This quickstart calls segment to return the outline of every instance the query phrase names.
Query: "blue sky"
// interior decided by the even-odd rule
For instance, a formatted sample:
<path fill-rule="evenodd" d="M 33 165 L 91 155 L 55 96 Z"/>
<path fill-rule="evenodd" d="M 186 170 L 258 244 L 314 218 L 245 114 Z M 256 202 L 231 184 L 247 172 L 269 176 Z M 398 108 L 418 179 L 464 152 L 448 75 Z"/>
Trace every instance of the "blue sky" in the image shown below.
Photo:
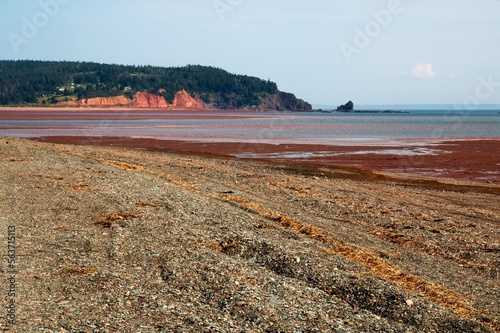
<path fill-rule="evenodd" d="M 321 0 L 108 0 L 1 0 L 0 5 L 0 59 L 68 60 L 141 65 L 178 66 L 193 64 L 217 66 L 234 73 L 252 75 L 277 82 L 281 90 L 291 92 L 312 103 L 339 105 L 351 100 L 358 104 L 452 104 L 472 106 L 479 104 L 500 104 L 500 0 L 417 0 L 357 0 L 353 1 Z"/>

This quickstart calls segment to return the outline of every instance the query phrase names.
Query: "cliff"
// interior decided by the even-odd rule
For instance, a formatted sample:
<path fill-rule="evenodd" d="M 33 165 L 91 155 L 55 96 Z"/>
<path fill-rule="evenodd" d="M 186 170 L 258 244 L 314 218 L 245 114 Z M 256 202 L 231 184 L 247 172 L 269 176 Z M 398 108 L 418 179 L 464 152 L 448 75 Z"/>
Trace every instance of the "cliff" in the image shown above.
<path fill-rule="evenodd" d="M 138 108 L 159 109 L 182 110 L 230 109 L 241 109 L 241 96 L 233 93 L 226 95 L 224 99 L 218 94 L 211 94 L 208 99 L 208 102 L 204 103 L 201 99 L 191 96 L 186 90 L 181 90 L 175 94 L 173 103 L 170 103 L 161 95 L 144 92 L 139 92 L 135 94 L 134 99 L 130 99 L 124 96 L 110 97 L 101 97 L 85 99 L 80 100 L 76 99 L 58 104 L 59 106 L 80 107 L 99 107 L 103 108 L 114 107 L 125 107 Z M 252 106 L 246 106 L 242 109 L 262 111 L 270 110 L 283 111 L 312 111 L 312 105 L 300 99 L 296 98 L 294 94 L 278 91 L 274 94 L 263 93 L 259 97 L 259 104 Z"/>
<path fill-rule="evenodd" d="M 131 101 L 129 99 L 130 106 L 138 108 L 168 108 L 170 105 L 163 96 L 158 95 L 149 93 L 138 92 L 135 96 L 135 99 Z"/>
<path fill-rule="evenodd" d="M 112 64 L 101 64 L 89 62 L 47 61 L 18 60 L 12 61 L 0 60 L 0 80 L 3 84 L 0 94 L 0 105 L 11 106 L 59 106 L 82 107 L 118 107 L 172 109 L 204 109 L 249 110 L 312 111 L 311 105 L 289 93 L 279 91 L 278 85 L 270 80 L 264 80 L 257 77 L 230 73 L 220 68 L 208 66 L 192 65 L 177 67 L 132 66 Z"/>
<path fill-rule="evenodd" d="M 82 100 L 73 100 L 65 102 L 59 104 L 65 106 L 78 107 L 107 107 L 126 106 L 130 106 L 130 100 L 124 96 L 118 96 L 116 97 L 104 97 L 94 98 Z"/>
<path fill-rule="evenodd" d="M 220 68 L 196 65 L 189 65 L 182 67 L 131 66 L 112 64 L 102 64 L 87 62 L 74 62 L 32 61 L 28 60 L 12 61 L 0 60 L 0 105 L 11 106 L 55 106 L 86 107 L 119 107 L 173 109 L 230 109 L 249 110 L 312 111 L 311 105 L 289 93 L 281 92 L 275 82 L 250 76 L 230 73 Z"/>
<path fill-rule="evenodd" d="M 205 109 L 205 106 L 204 106 L 202 101 L 196 98 L 193 98 L 189 93 L 184 90 L 181 90 L 176 94 L 172 105 L 171 106 L 176 109 Z"/>
<path fill-rule="evenodd" d="M 136 93 L 133 100 L 124 96 L 110 97 L 102 97 L 68 101 L 59 103 L 60 106 L 81 107 L 100 107 L 104 108 L 111 107 L 125 107 L 140 108 L 161 109 L 204 110 L 205 108 L 202 101 L 193 97 L 183 89 L 175 94 L 174 100 L 171 105 L 163 96 L 150 93 L 142 92 Z"/>
<path fill-rule="evenodd" d="M 301 99 L 296 98 L 295 94 L 278 91 L 274 94 L 266 94 L 261 97 L 261 109 L 268 110 L 287 111 L 285 110 L 294 111 L 312 111 L 312 106 L 308 103 Z"/>

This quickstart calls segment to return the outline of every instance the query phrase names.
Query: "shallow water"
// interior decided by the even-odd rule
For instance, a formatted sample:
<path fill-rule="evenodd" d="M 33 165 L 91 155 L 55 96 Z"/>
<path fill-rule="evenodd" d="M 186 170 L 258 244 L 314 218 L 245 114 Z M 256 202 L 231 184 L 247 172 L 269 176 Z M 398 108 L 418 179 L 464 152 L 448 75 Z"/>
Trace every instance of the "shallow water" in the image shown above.
<path fill-rule="evenodd" d="M 273 112 L 263 113 L 232 111 L 181 112 L 163 111 L 128 111 L 120 110 L 98 111 L 87 110 L 69 111 L 49 111 L 32 112 L 0 111 L 0 135 L 16 137 L 65 136 L 124 136 L 176 140 L 223 142 L 247 142 L 280 144 L 287 143 L 299 143 L 349 145 L 375 145 L 398 146 L 403 142 L 414 145 L 451 139 L 500 138 L 500 111 L 411 110 L 406 113 L 357 114 L 345 113 L 279 113 Z"/>

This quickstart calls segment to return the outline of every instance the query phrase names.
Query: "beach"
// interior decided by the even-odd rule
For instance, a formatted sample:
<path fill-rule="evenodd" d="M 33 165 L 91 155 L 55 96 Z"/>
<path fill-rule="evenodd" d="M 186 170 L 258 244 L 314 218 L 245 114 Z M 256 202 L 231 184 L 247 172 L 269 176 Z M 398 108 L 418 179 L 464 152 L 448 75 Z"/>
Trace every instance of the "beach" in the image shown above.
<path fill-rule="evenodd" d="M 424 111 L 390 115 L 329 114 L 298 112 L 244 112 L 235 110 L 176 111 L 116 108 L 101 109 L 97 108 L 2 108 L 0 112 L 0 135 L 23 137 L 43 142 L 139 148 L 148 150 L 263 160 L 286 164 L 324 166 L 353 168 L 387 174 L 401 174 L 405 176 L 431 177 L 483 184 L 500 184 L 500 140 L 498 136 L 498 112 Z"/>
<path fill-rule="evenodd" d="M 342 167 L 395 175 L 399 174 L 405 177 L 415 176 L 420 177 L 438 178 L 444 180 L 483 184 L 500 184 L 500 139 L 482 139 L 433 142 L 401 143 L 384 145 L 379 143 L 368 145 L 366 143 L 356 144 L 321 145 L 315 144 L 270 144 L 254 142 L 204 142 L 122 137 L 106 137 L 52 136 L 33 139 L 37 141 L 66 144 L 108 146 L 137 148 L 156 151 L 176 152 L 209 156 L 221 156 L 270 161 L 278 163 L 307 166 Z"/>
<path fill-rule="evenodd" d="M 303 146 L 251 145 L 135 139 L 121 137 L 77 138 L 38 137 L 39 142 L 2 136 L 0 140 L 1 226 L 7 253 L 7 239 L 15 238 L 15 263 L 4 258 L 2 265 L 2 288 L 15 316 L 15 322 L 2 321 L 1 327 L 11 331 L 112 332 L 494 332 L 500 330 L 498 199 L 500 192 L 496 178 L 481 179 L 480 173 L 457 172 L 438 177 L 413 172 L 411 168 L 442 168 L 457 165 L 465 170 L 483 170 L 481 166 L 497 162 L 496 147 L 496 140 L 462 140 L 410 149 L 446 149 L 446 154 L 408 155 L 417 160 L 390 161 L 395 155 L 407 160 L 408 154 L 366 154 L 353 166 L 342 152 L 394 149 L 386 147 L 307 147 L 307 152 L 332 150 L 304 162 L 299 153 L 307 153 Z M 5 303 L 3 319 L 9 314 Z M 336 160 L 324 161 L 324 154 Z M 475 156 L 485 157 L 475 164 Z M 15 295 L 7 295 L 14 285 Z"/>
<path fill-rule="evenodd" d="M 500 0 L 472 1 L 246 1 L 241 0 L 183 1 L 100 1 L 41 0 L 33 1 L 7 1 L 0 26 L 4 32 L 0 68 L 0 332 L 87 333 L 500 333 L 500 16 Z"/>

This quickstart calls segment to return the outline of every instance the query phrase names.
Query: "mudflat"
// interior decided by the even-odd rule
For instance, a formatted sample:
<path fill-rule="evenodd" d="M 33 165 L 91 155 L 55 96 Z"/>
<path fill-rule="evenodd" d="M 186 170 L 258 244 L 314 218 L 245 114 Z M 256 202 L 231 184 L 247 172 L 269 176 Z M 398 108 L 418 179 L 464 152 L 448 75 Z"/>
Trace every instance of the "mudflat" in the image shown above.
<path fill-rule="evenodd" d="M 75 146 L 35 142 L 21 139 L 0 138 L 0 228 L 5 249 L 1 265 L 2 315 L 1 328 L 13 331 L 104 332 L 492 332 L 500 330 L 499 186 L 495 184 L 466 183 L 390 176 L 355 169 L 316 165 L 286 164 L 121 147 Z M 13 235 L 15 261 L 8 255 L 7 242 Z M 16 318 L 12 323 L 7 320 L 9 314 Z"/>
<path fill-rule="evenodd" d="M 402 144 L 398 143 L 393 146 L 381 145 L 376 143 L 372 145 L 344 145 L 296 144 L 291 143 L 283 144 L 272 144 L 249 142 L 212 142 L 177 140 L 162 140 L 147 138 L 136 138 L 115 136 L 111 137 L 71 136 L 47 136 L 32 139 L 42 142 L 139 148 L 167 152 L 177 152 L 256 159 L 303 166 L 346 167 L 392 174 L 401 174 L 407 177 L 416 175 L 422 177 L 428 176 L 432 178 L 453 179 L 462 182 L 485 184 L 491 183 L 500 185 L 500 140 L 495 138 L 487 139 L 469 139 L 434 141 Z"/>

